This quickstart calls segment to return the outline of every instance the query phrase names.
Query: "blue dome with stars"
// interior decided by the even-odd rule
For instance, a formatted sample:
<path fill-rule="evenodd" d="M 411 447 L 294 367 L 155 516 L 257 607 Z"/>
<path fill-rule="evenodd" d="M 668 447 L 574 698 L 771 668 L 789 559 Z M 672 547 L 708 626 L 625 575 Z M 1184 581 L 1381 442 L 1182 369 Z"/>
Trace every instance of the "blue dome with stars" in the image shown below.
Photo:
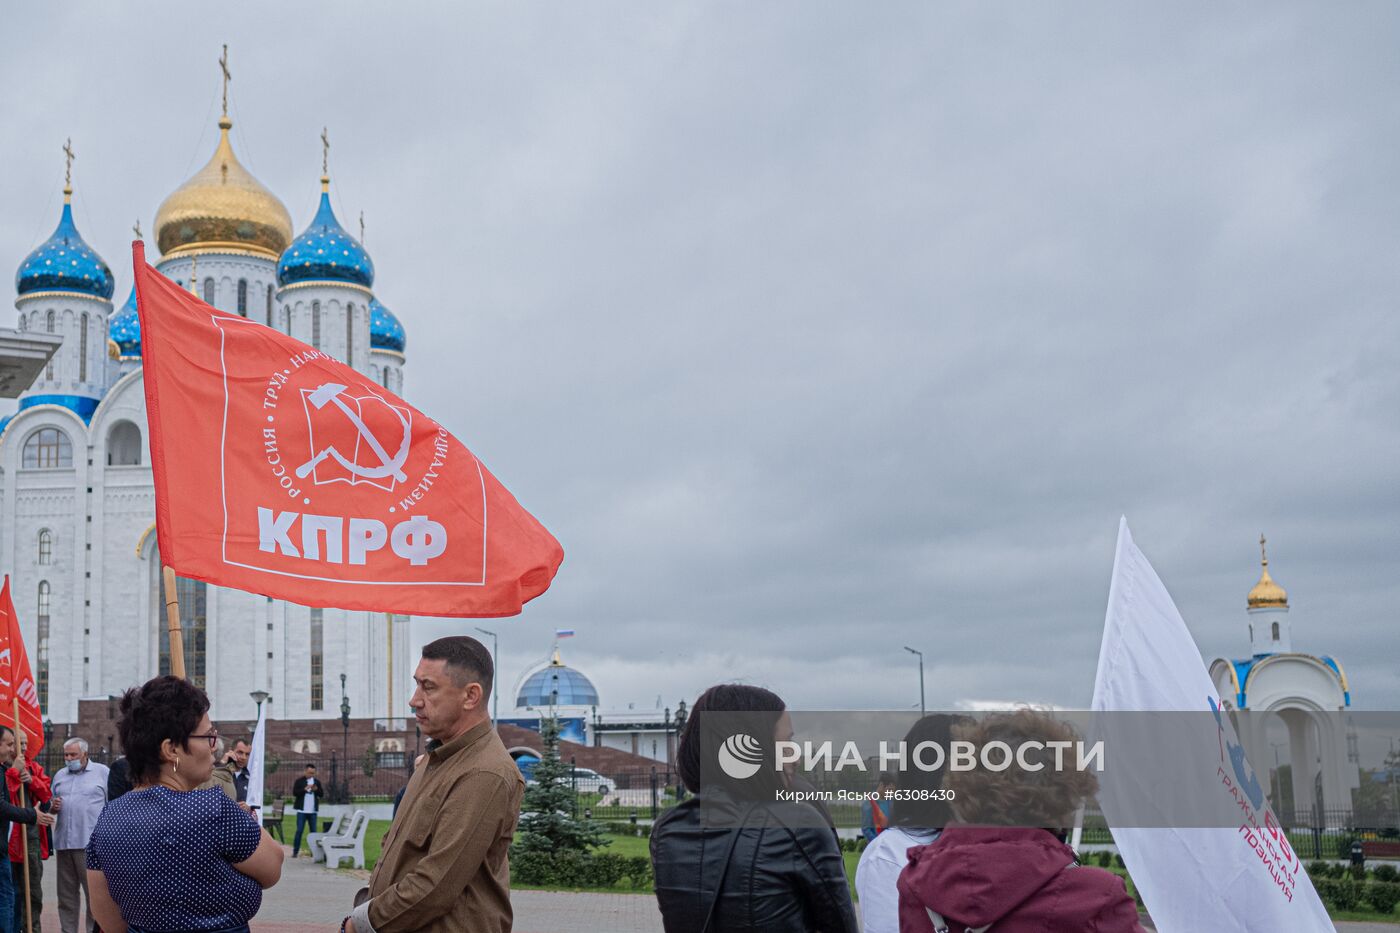
<path fill-rule="evenodd" d="M 65 193 L 65 201 L 58 227 L 48 239 L 25 258 L 16 273 L 16 291 L 19 296 L 39 291 L 62 291 L 78 293 L 102 299 L 110 299 L 114 291 L 114 280 L 108 264 L 82 239 L 74 223 L 69 195 Z"/>
<path fill-rule="evenodd" d="M 538 709 L 553 706 L 596 706 L 599 701 L 598 692 L 590 680 L 580 672 L 563 664 L 557 650 L 549 664 L 533 673 L 522 683 L 516 698 L 517 709 L 532 706 Z"/>
<path fill-rule="evenodd" d="M 369 305 L 370 311 L 370 336 L 372 349 L 390 350 L 403 353 L 406 345 L 406 333 L 403 326 L 396 316 L 376 298 L 372 298 Z"/>
<path fill-rule="evenodd" d="M 320 203 L 316 214 L 308 228 L 293 240 L 278 260 L 277 277 L 280 285 L 317 281 L 352 284 L 370 288 L 374 278 L 374 267 L 371 259 L 360 243 L 341 226 L 332 209 L 328 193 L 328 180 L 323 176 Z"/>
<path fill-rule="evenodd" d="M 119 358 L 130 359 L 141 357 L 141 335 L 135 287 L 134 284 L 130 295 L 119 311 L 109 319 L 109 340 L 117 349 Z"/>

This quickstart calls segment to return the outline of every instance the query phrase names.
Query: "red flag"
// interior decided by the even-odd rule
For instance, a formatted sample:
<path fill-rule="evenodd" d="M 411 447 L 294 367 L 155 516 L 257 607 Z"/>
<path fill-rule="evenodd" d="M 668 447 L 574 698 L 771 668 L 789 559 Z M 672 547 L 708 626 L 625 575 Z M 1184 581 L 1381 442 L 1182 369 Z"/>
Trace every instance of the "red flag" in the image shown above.
<path fill-rule="evenodd" d="M 17 614 L 11 598 L 9 578 L 6 574 L 0 593 L 0 721 L 13 728 L 16 696 L 19 704 L 19 724 L 28 737 L 27 757 L 35 758 L 44 745 L 42 712 L 32 670 L 21 634 Z"/>
<path fill-rule="evenodd" d="M 403 400 L 337 360 L 271 328 L 212 308 L 147 265 L 139 240 L 133 247 L 161 561 L 183 576 L 314 606 L 438 616 L 507 616 L 548 588 L 564 556 L 559 543 L 453 435 Z"/>

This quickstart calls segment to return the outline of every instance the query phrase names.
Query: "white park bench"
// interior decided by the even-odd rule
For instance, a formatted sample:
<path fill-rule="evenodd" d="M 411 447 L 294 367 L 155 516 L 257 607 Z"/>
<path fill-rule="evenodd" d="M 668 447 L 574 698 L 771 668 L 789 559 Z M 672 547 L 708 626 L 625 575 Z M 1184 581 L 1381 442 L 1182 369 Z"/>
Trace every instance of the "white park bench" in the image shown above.
<path fill-rule="evenodd" d="M 343 833 L 323 838 L 320 842 L 321 847 L 325 854 L 327 867 L 338 868 L 343 859 L 352 858 L 354 868 L 365 868 L 364 841 L 368 826 L 368 817 L 366 811 L 357 809 L 351 819 L 347 830 Z"/>
<path fill-rule="evenodd" d="M 327 830 L 322 832 L 314 831 L 308 834 L 307 839 L 308 845 L 313 861 L 324 861 L 326 856 L 319 843 L 327 837 L 338 835 L 344 830 L 349 813 L 345 810 L 337 814 Z"/>

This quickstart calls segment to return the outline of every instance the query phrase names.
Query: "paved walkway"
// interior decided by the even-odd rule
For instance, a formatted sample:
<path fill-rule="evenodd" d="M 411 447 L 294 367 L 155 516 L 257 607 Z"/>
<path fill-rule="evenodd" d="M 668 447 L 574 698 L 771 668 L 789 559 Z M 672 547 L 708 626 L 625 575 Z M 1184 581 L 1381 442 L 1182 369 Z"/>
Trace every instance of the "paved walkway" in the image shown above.
<path fill-rule="evenodd" d="M 516 933 L 661 933 L 663 926 L 652 895 L 529 891 L 512 892 Z M 337 929 L 340 920 L 345 916 L 359 887 L 368 879 L 366 872 L 330 871 L 304 858 L 286 862 L 281 882 L 265 894 L 262 908 L 250 927 L 256 933 L 323 933 Z M 58 933 L 54 862 L 45 863 L 43 931 Z M 1400 926 L 1391 923 L 1338 923 L 1338 933 L 1400 933 Z"/>
<path fill-rule="evenodd" d="M 324 933 L 337 929 L 341 919 L 348 913 L 356 892 L 368 880 L 368 872 L 330 871 L 304 857 L 286 862 L 280 883 L 265 893 L 262 908 L 250 926 L 255 933 Z M 647 895 L 517 891 L 512 893 L 516 933 L 662 933 L 662 924 L 653 896 Z M 45 862 L 43 932 L 58 933 L 54 862 Z"/>

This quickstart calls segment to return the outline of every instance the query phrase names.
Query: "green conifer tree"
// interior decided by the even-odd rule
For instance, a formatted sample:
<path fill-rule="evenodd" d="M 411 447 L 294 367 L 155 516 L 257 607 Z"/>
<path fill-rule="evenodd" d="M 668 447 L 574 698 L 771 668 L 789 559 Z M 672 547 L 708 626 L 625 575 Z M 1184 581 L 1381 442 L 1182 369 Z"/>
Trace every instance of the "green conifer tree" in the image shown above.
<path fill-rule="evenodd" d="M 533 782 L 526 786 L 514 845 L 521 851 L 556 853 L 564 851 L 584 852 L 609 844 L 603 825 L 594 820 L 574 818 L 577 795 L 571 784 L 571 766 L 559 758 L 559 726 L 556 718 L 541 719 L 542 757 L 533 772 Z"/>

